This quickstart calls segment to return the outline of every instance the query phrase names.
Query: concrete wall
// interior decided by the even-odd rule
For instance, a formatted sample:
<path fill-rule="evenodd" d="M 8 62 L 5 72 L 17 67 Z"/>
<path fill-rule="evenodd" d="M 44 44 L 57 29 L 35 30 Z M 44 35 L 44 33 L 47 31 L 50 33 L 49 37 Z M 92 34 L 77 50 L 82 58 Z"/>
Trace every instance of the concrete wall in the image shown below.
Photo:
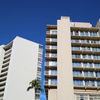
<path fill-rule="evenodd" d="M 58 38 L 58 40 L 57 44 L 58 42 L 57 46 L 58 44 L 57 59 L 58 64 L 57 67 L 58 71 L 58 75 L 57 79 L 58 77 L 57 92 L 57 100 L 74 100 L 74 96 L 73 85 L 72 68 L 72 64 L 71 49 L 71 42 L 70 29 L 70 25 L 71 25 L 69 17 L 62 17 L 60 21 L 59 19 L 57 23 L 58 36 L 57 34 Z"/>
<path fill-rule="evenodd" d="M 83 22 L 85 23 L 81 22 L 71 22 L 71 27 L 80 27 L 87 28 L 91 28 L 92 26 L 92 24 L 88 23 Z"/>
<path fill-rule="evenodd" d="M 48 100 L 58 100 L 57 97 L 57 89 L 49 89 L 48 94 L 48 98 L 49 96 Z"/>
<path fill-rule="evenodd" d="M 35 100 L 35 98 L 34 89 L 33 89 L 28 92 L 27 91 L 27 87 L 29 86 L 29 82 L 34 79 L 36 79 L 37 75 L 37 71 L 38 55 L 38 47 L 39 45 L 30 41 L 23 39 L 19 37 L 16 37 L 13 42 L 13 45 L 12 50 L 10 63 L 8 71 L 7 79 L 6 84 L 4 96 L 4 99 L 2 100 Z"/>

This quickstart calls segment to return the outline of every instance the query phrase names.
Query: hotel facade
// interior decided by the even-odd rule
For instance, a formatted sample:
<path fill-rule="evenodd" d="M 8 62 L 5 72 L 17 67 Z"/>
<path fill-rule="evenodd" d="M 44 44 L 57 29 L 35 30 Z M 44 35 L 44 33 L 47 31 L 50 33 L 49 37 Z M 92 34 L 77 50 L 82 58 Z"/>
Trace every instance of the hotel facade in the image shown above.
<path fill-rule="evenodd" d="M 41 70 L 42 52 L 42 47 L 41 45 L 25 39 L 17 36 L 13 41 L 6 45 L 4 45 L 0 46 L 0 100 L 40 100 L 40 97 L 39 92 L 36 92 L 35 89 L 31 89 L 28 93 L 27 91 L 28 86 L 29 88 L 29 82 L 33 80 L 39 78 L 37 79 L 41 80 Z"/>
<path fill-rule="evenodd" d="M 90 23 L 76 22 L 71 22 L 69 17 L 61 17 L 61 19 L 59 20 L 57 20 L 57 25 L 47 25 L 46 40 L 46 48 L 45 61 L 46 59 L 45 66 L 45 84 L 47 100 L 100 100 L 100 20 L 97 24 L 96 27 L 93 27 Z"/>

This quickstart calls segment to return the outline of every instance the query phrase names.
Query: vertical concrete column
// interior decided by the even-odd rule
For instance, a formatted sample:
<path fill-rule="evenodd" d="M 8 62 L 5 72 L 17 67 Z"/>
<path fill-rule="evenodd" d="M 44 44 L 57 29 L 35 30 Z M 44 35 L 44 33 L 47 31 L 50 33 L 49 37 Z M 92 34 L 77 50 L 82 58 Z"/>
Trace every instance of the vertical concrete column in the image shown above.
<path fill-rule="evenodd" d="M 72 62 L 71 47 L 71 38 L 70 33 L 71 35 L 70 30 L 70 18 L 68 17 L 61 17 L 61 20 L 58 20 L 57 22 L 57 26 L 58 34 L 57 32 L 58 36 L 57 34 L 58 41 L 57 44 L 58 42 L 57 46 L 58 44 L 57 55 L 57 61 L 58 75 L 57 79 L 58 77 L 57 92 L 57 100 L 74 100 L 74 96 L 73 83 L 72 67 Z"/>
<path fill-rule="evenodd" d="M 50 100 L 57 100 L 57 89 L 50 89 L 48 93 L 49 98 L 47 99 Z M 62 100 L 63 100 L 63 99 L 62 98 Z"/>

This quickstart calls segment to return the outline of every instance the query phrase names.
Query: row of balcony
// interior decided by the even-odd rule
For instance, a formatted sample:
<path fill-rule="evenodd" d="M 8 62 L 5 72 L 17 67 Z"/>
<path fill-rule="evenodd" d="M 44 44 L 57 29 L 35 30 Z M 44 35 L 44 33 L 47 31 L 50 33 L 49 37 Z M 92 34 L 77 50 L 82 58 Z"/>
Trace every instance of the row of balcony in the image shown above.
<path fill-rule="evenodd" d="M 85 47 L 85 46 L 90 47 L 100 47 L 100 44 L 96 44 L 92 43 L 94 44 L 90 43 L 92 44 L 88 43 L 72 43 L 72 46 Z"/>
<path fill-rule="evenodd" d="M 92 47 L 86 47 L 87 45 L 84 45 L 82 48 L 81 45 L 79 45 L 76 43 L 76 45 L 72 45 L 72 51 L 79 51 L 82 52 L 83 51 L 99 52 L 100 51 L 100 47 L 95 47 L 96 45 L 94 45 L 94 47 L 92 48 Z M 46 50 L 56 50 L 57 51 L 57 46 L 53 46 L 53 45 L 52 46 L 48 45 L 46 46 Z M 91 45 L 91 44 L 88 44 Z M 100 45 L 100 44 L 99 45 Z M 77 45 L 77 46 L 76 45 Z"/>
<path fill-rule="evenodd" d="M 72 59 L 89 59 L 100 60 L 100 55 L 95 55 L 83 54 L 72 54 Z"/>
<path fill-rule="evenodd" d="M 99 32 L 90 32 L 80 31 L 76 32 L 78 31 L 71 31 L 71 36 L 80 36 L 93 37 L 99 37 L 99 35 L 100 37 Z M 47 37 L 49 35 L 57 35 L 57 30 L 50 30 L 52 31 L 47 31 L 46 33 Z"/>
<path fill-rule="evenodd" d="M 11 54 L 12 49 L 11 51 L 11 49 L 12 43 L 8 44 L 5 48 L 4 46 L 5 52 L 3 62 L 3 63 L 0 75 L 0 100 L 3 100 L 3 97 L 6 83 L 8 70 L 10 60 Z"/>
<path fill-rule="evenodd" d="M 84 36 L 95 37 L 99 37 L 99 35 L 100 37 L 99 32 L 71 32 L 71 36 Z"/>

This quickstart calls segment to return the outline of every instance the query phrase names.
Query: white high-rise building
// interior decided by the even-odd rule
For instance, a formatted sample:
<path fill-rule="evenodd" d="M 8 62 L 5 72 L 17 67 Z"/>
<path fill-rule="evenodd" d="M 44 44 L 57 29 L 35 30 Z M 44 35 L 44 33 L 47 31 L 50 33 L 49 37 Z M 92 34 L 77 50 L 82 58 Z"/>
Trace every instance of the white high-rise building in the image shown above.
<path fill-rule="evenodd" d="M 22 38 L 17 36 L 13 41 L 6 45 L 4 45 L 0 46 L 0 100 L 39 100 L 39 93 L 36 93 L 34 89 L 31 89 L 28 93 L 27 91 L 28 85 L 29 87 L 29 82 L 37 78 L 41 79 L 41 67 L 42 51 L 42 47 L 41 45 L 28 40 Z"/>

